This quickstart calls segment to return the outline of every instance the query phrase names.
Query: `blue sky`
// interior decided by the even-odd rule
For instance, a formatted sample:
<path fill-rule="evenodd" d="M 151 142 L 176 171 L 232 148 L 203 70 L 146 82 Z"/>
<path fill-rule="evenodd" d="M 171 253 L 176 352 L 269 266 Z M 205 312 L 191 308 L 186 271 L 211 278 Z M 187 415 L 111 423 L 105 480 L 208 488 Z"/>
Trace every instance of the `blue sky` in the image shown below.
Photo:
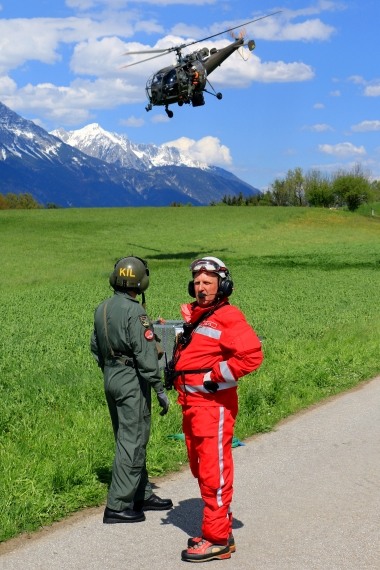
<path fill-rule="evenodd" d="M 248 2 L 244 0 L 141 0 L 128 2 L 120 0 L 0 0 L 0 101 L 24 117 L 33 120 L 48 131 L 61 127 L 71 131 L 92 123 L 98 123 L 106 130 L 126 135 L 132 142 L 161 144 L 170 143 L 196 159 L 225 168 L 252 185 L 264 191 L 276 178 L 285 176 L 289 169 L 300 167 L 306 172 L 314 168 L 330 174 L 342 169 L 349 170 L 359 163 L 372 178 L 380 179 L 380 91 L 379 40 L 380 0 L 293 0 Z M 122 67 L 142 57 L 122 55 L 133 50 L 169 47 L 203 38 L 279 10 L 281 13 L 246 26 L 246 37 L 255 39 L 256 48 L 246 61 L 236 53 L 209 77 L 214 88 L 224 94 L 221 101 L 207 94 L 204 107 L 173 106 L 174 118 L 169 120 L 161 106 L 146 113 L 145 85 L 148 78 L 161 68 L 175 62 L 173 54 L 129 68 Z M 227 33 L 192 47 L 222 47 L 231 41 Z"/>

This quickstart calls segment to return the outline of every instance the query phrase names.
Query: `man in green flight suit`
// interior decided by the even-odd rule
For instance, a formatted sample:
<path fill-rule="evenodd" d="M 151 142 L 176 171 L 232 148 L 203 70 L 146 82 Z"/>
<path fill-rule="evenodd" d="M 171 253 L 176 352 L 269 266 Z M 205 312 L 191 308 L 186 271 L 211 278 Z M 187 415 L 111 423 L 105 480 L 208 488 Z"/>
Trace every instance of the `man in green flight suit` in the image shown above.
<path fill-rule="evenodd" d="M 153 493 L 146 467 L 146 448 L 149 440 L 151 420 L 151 387 L 156 393 L 159 404 L 162 408 L 160 415 L 165 415 L 169 407 L 169 400 L 164 391 L 158 364 L 158 356 L 153 328 L 144 308 L 144 291 L 149 287 L 149 271 L 146 261 L 138 257 L 130 256 L 118 260 L 109 279 L 114 295 L 104 301 L 96 308 L 94 318 L 94 329 L 91 339 L 91 351 L 103 373 L 105 393 L 113 427 L 116 444 L 115 457 L 112 472 L 112 478 L 103 519 L 103 523 L 131 523 L 145 520 L 144 510 L 168 510 L 174 505 L 170 499 L 162 499 Z M 142 305 L 136 297 L 139 293 L 143 295 Z"/>

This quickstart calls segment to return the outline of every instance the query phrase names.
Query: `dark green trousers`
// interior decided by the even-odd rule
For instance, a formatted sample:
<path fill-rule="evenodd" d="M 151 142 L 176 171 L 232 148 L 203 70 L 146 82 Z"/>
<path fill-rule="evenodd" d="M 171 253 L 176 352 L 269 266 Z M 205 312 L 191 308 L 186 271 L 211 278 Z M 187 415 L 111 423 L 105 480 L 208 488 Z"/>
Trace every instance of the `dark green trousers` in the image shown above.
<path fill-rule="evenodd" d="M 111 509 L 119 511 L 128 508 L 133 508 L 134 501 L 141 501 L 148 498 L 152 495 L 152 488 L 148 478 L 146 466 L 146 450 L 150 435 L 151 417 L 151 401 L 150 386 L 142 379 L 138 377 L 134 368 L 122 366 L 104 367 L 104 379 L 105 393 L 113 427 L 115 439 L 115 456 L 112 471 L 112 478 L 107 500 L 107 506 Z"/>

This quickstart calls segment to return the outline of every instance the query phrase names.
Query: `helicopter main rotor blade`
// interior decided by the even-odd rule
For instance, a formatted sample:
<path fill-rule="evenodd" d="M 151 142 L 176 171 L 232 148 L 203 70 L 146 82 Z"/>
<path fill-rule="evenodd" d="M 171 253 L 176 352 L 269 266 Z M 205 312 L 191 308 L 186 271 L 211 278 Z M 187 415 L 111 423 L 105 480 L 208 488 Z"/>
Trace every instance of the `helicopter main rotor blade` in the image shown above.
<path fill-rule="evenodd" d="M 199 40 L 197 40 L 187 44 L 181 44 L 180 49 L 199 43 L 218 36 L 236 29 L 261 20 L 275 15 L 282 12 L 281 10 L 278 11 L 274 12 L 252 20 L 238 25 L 234 27 L 230 28 L 218 33 L 209 36 Z"/>
<path fill-rule="evenodd" d="M 122 68 L 127 68 L 144 62 L 161 57 L 164 55 L 165 55 L 169 52 L 166 50 L 165 49 L 165 53 L 160 53 L 157 55 L 141 60 L 138 61 L 133 63 L 122 66 Z"/>
<path fill-rule="evenodd" d="M 193 41 L 189 43 L 185 43 L 178 46 L 174 46 L 164 49 L 157 49 L 137 51 L 127 52 L 122 55 L 132 55 L 143 54 L 155 53 L 159 54 L 121 67 L 126 68 L 157 58 L 175 51 L 177 52 L 177 56 L 180 57 L 181 51 L 182 49 L 218 36 L 250 24 L 264 19 L 275 15 L 282 12 L 281 10 L 274 12 L 252 20 L 233 27 L 223 31 L 198 40 Z"/>
<path fill-rule="evenodd" d="M 122 55 L 136 55 L 141 54 L 158 53 L 162 53 L 166 52 L 172 48 L 166 48 L 164 49 L 155 49 L 136 51 L 132 51 L 123 53 Z"/>

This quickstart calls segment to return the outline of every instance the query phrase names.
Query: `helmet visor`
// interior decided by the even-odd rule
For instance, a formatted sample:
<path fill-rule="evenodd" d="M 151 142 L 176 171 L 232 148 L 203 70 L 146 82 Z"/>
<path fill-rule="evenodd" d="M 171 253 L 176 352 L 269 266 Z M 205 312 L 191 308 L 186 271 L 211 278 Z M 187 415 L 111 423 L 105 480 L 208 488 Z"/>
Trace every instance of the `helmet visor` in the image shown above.
<path fill-rule="evenodd" d="M 194 261 L 190 264 L 190 269 L 193 273 L 197 273 L 200 271 L 205 271 L 214 272 L 219 274 L 221 272 L 225 273 L 228 269 L 223 265 L 221 265 L 215 261 L 210 259 L 198 259 Z"/>

